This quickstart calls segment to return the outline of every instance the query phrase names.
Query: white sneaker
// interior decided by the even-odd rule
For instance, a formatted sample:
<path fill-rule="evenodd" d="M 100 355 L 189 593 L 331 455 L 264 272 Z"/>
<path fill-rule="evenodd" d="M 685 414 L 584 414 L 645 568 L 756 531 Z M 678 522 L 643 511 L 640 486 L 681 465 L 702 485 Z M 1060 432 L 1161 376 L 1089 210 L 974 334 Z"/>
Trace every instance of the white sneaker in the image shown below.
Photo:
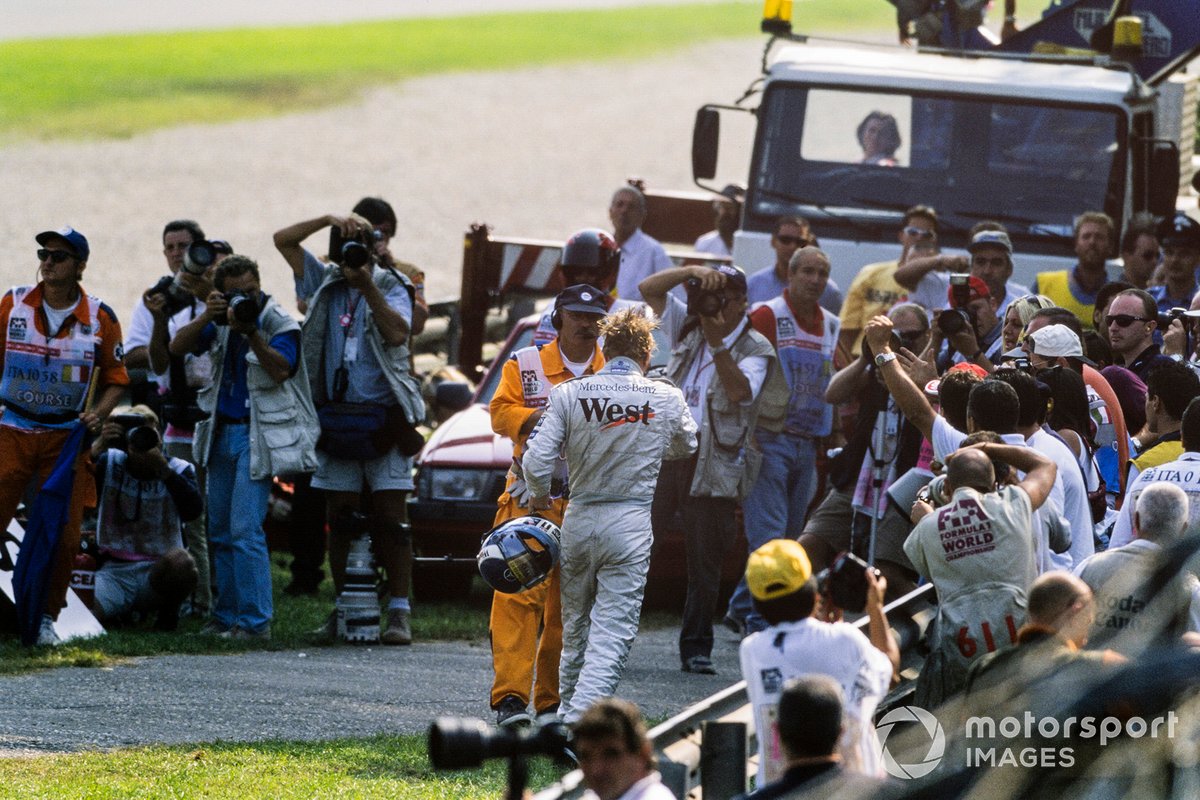
<path fill-rule="evenodd" d="M 43 615 L 36 644 L 39 646 L 57 646 L 63 642 L 56 632 L 54 621 L 49 615 Z"/>

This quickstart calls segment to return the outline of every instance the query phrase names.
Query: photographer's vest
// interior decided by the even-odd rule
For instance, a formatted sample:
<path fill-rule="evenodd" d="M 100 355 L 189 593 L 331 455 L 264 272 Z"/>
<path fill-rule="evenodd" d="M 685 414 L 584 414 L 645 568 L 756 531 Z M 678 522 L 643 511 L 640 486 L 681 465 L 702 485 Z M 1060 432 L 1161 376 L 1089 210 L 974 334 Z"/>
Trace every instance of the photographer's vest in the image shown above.
<path fill-rule="evenodd" d="M 41 333 L 36 322 L 39 315 L 47 322 L 41 304 L 31 306 L 24 300 L 35 287 L 25 286 L 12 288 L 13 304 L 9 317 L 4 357 L 4 372 L 0 388 L 0 402 L 19 416 L 44 425 L 58 425 L 75 420 L 83 409 L 100 339 L 99 300 L 81 291 L 80 303 L 86 303 L 91 324 L 82 324 L 73 310 L 57 332 Z M 55 335 L 67 330 L 67 335 L 60 338 Z"/>
<path fill-rule="evenodd" d="M 521 384 L 521 388 L 525 406 L 534 409 L 542 408 L 547 405 L 552 385 L 546 375 L 542 362 L 539 346 L 530 346 L 518 350 L 513 356 L 517 362 Z"/>
<path fill-rule="evenodd" d="M 774 313 L 777 355 L 790 390 L 790 394 L 783 432 L 796 436 L 811 438 L 829 435 L 832 429 L 833 412 L 832 405 L 826 402 L 824 396 L 833 372 L 833 356 L 836 348 L 840 326 L 839 318 L 818 307 L 822 317 L 822 335 L 815 335 L 805 330 L 796 319 L 784 297 L 780 295 L 764 304 Z"/>
<path fill-rule="evenodd" d="M 98 503 L 97 544 L 126 561 L 157 558 L 176 548 L 182 548 L 181 523 L 176 506 L 163 480 L 155 478 L 142 480 L 131 476 L 125 466 L 128 454 L 111 448 L 106 454 L 107 465 Z M 180 473 L 189 465 L 180 459 L 170 458 L 169 464 L 172 471 Z"/>
<path fill-rule="evenodd" d="M 753 436 L 749 435 L 762 415 L 770 420 L 768 429 L 778 431 L 787 405 L 789 391 L 786 380 L 775 364 L 777 360 L 774 346 L 744 319 L 740 333 L 728 351 L 736 363 L 753 356 L 762 356 L 770 361 L 762 387 L 756 397 L 748 403 L 732 403 L 726 396 L 716 375 L 709 381 L 704 402 L 704 412 L 700 427 L 697 461 L 690 490 L 691 496 L 744 499 L 758 476 L 762 455 Z M 682 385 L 696 361 L 707 349 L 698 323 L 693 317 L 681 329 L 679 341 L 673 349 L 665 376 L 677 386 Z"/>
<path fill-rule="evenodd" d="M 1071 270 L 1038 273 L 1037 284 L 1038 292 L 1053 301 L 1055 306 L 1067 309 L 1078 318 L 1085 329 L 1093 329 L 1093 322 L 1094 302 L 1086 304 L 1077 299 L 1070 288 Z"/>
<path fill-rule="evenodd" d="M 425 421 L 426 408 L 419 381 L 412 375 L 408 337 L 403 344 L 391 345 L 385 343 L 377 325 L 373 324 L 373 313 L 368 304 L 363 313 L 366 344 L 379 366 L 398 404 L 411 424 L 415 425 Z M 330 311 L 330 286 L 345 281 L 340 268 L 330 264 L 326 269 L 324 280 L 309 301 L 308 311 L 301 327 L 302 341 L 301 355 L 305 365 L 313 401 L 319 406 L 328 401 L 325 385 L 323 363 L 326 351 L 325 335 Z M 408 292 L 410 300 L 416 296 L 411 280 L 394 270 L 380 267 L 374 270 L 372 280 L 385 297 L 398 283 Z"/>
<path fill-rule="evenodd" d="M 274 475 L 315 472 L 317 465 L 315 446 L 320 432 L 309 386 L 306 360 L 302 352 L 298 356 L 295 374 L 277 384 L 261 365 L 256 354 L 249 350 L 246 357 L 249 400 L 250 478 L 256 480 L 268 479 Z M 193 446 L 194 464 L 207 468 L 216 422 L 215 417 L 229 339 L 232 334 L 229 326 L 220 326 L 209 350 L 212 356 L 214 373 L 212 383 L 198 393 L 197 402 L 201 410 L 211 415 L 196 425 Z M 264 294 L 264 307 L 257 320 L 261 336 L 268 342 L 278 334 L 299 329 L 298 323 L 271 298 Z"/>

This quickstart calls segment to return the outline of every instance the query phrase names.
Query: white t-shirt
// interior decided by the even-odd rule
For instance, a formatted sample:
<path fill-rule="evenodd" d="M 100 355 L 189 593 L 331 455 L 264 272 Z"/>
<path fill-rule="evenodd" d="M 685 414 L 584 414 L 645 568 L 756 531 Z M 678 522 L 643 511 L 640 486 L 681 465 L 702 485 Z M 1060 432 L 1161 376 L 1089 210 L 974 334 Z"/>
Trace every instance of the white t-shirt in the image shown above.
<path fill-rule="evenodd" d="M 1063 491 L 1062 500 L 1062 514 L 1071 526 L 1071 548 L 1063 554 L 1050 553 L 1050 557 L 1056 568 L 1069 571 L 1095 552 L 1092 520 L 1086 487 L 1078 460 L 1066 445 L 1054 435 L 1040 429 L 1027 439 L 1027 444 L 1048 457 L 1054 462 L 1058 470 L 1056 486 L 1061 482 Z"/>
<path fill-rule="evenodd" d="M 698 427 L 702 425 L 708 387 L 716 372 L 713 355 L 706 342 L 701 351 L 693 360 L 679 387 Z M 668 295 L 662 318 L 662 326 L 673 344 L 679 342 L 679 334 L 687 317 L 685 304 L 673 295 Z M 741 360 L 737 366 L 750 384 L 751 402 L 758 394 L 764 382 L 769 362 L 766 356 L 751 356 Z M 730 348 L 750 323 L 748 319 L 744 319 L 742 324 L 722 340 L 725 347 Z"/>
<path fill-rule="evenodd" d="M 731 253 L 718 232 L 714 230 L 700 236 L 693 245 L 693 249 L 698 252 L 714 255 L 730 257 Z"/>
<path fill-rule="evenodd" d="M 676 800 L 675 795 L 662 783 L 660 773 L 654 771 L 634 784 L 615 800 Z M 582 796 L 583 800 L 598 800 L 598 796 L 589 789 Z"/>
<path fill-rule="evenodd" d="M 146 307 L 140 295 L 132 311 L 128 325 L 123 327 L 126 352 L 138 347 L 149 346 L 154 326 L 154 320 L 152 315 Z"/>
<path fill-rule="evenodd" d="M 887 656 L 872 645 L 866 635 L 848 623 L 827 623 L 809 618 L 799 621 L 780 624 L 746 637 L 740 645 L 741 668 L 752 710 L 759 748 L 758 787 L 778 779 L 786 769 L 777 729 L 777 707 L 784 683 L 789 679 L 812 674 L 826 675 L 841 683 L 844 696 L 844 727 L 839 749 L 848 768 L 871 775 L 879 775 L 878 746 L 872 719 L 877 706 L 890 685 L 892 666 Z"/>
<path fill-rule="evenodd" d="M 67 308 L 59 309 L 55 309 L 43 300 L 42 306 L 49 329 L 48 334 L 53 336 L 55 332 L 59 331 L 67 318 L 74 312 L 82 298 L 82 293 L 80 293 L 80 298 L 73 304 Z"/>
<path fill-rule="evenodd" d="M 908 299 L 921 305 L 931 312 L 948 308 L 949 302 L 950 272 L 933 270 L 924 275 L 910 294 Z M 1005 286 L 1005 295 L 997 311 L 997 317 L 1002 321 L 1009 305 L 1015 300 L 1031 293 L 1027 287 L 1009 280 Z"/>
<path fill-rule="evenodd" d="M 1200 452 L 1185 452 L 1177 460 L 1148 468 L 1129 481 L 1124 501 L 1116 521 L 1109 545 L 1110 550 L 1126 545 L 1133 541 L 1132 515 L 1141 492 L 1153 482 L 1166 482 L 1179 486 L 1187 495 L 1189 502 L 1189 530 L 1195 530 L 1200 521 Z"/>

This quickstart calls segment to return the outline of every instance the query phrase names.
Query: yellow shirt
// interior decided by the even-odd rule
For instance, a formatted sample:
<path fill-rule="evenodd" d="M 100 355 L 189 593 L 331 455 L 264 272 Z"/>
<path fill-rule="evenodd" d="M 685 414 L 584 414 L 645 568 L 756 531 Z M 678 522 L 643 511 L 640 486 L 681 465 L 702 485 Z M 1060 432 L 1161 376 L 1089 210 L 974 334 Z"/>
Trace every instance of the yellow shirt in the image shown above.
<path fill-rule="evenodd" d="M 839 316 L 844 330 L 858 330 L 859 332 L 851 350 L 856 357 L 861 352 L 862 330 L 875 315 L 885 314 L 896 304 L 907 299 L 908 290 L 896 282 L 894 277 L 898 266 L 898 260 L 867 265 L 862 268 L 849 287 Z"/>

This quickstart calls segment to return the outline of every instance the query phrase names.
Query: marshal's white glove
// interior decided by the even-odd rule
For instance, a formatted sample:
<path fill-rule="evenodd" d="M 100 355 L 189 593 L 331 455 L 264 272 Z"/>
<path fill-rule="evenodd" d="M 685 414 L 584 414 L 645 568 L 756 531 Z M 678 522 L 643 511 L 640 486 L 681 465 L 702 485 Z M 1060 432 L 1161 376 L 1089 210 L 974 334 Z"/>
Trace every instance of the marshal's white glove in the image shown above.
<path fill-rule="evenodd" d="M 518 457 L 514 457 L 512 463 L 509 473 L 511 480 L 507 490 L 511 497 L 523 508 L 528 508 L 530 501 L 532 498 L 532 493 L 525 481 L 521 462 Z"/>

